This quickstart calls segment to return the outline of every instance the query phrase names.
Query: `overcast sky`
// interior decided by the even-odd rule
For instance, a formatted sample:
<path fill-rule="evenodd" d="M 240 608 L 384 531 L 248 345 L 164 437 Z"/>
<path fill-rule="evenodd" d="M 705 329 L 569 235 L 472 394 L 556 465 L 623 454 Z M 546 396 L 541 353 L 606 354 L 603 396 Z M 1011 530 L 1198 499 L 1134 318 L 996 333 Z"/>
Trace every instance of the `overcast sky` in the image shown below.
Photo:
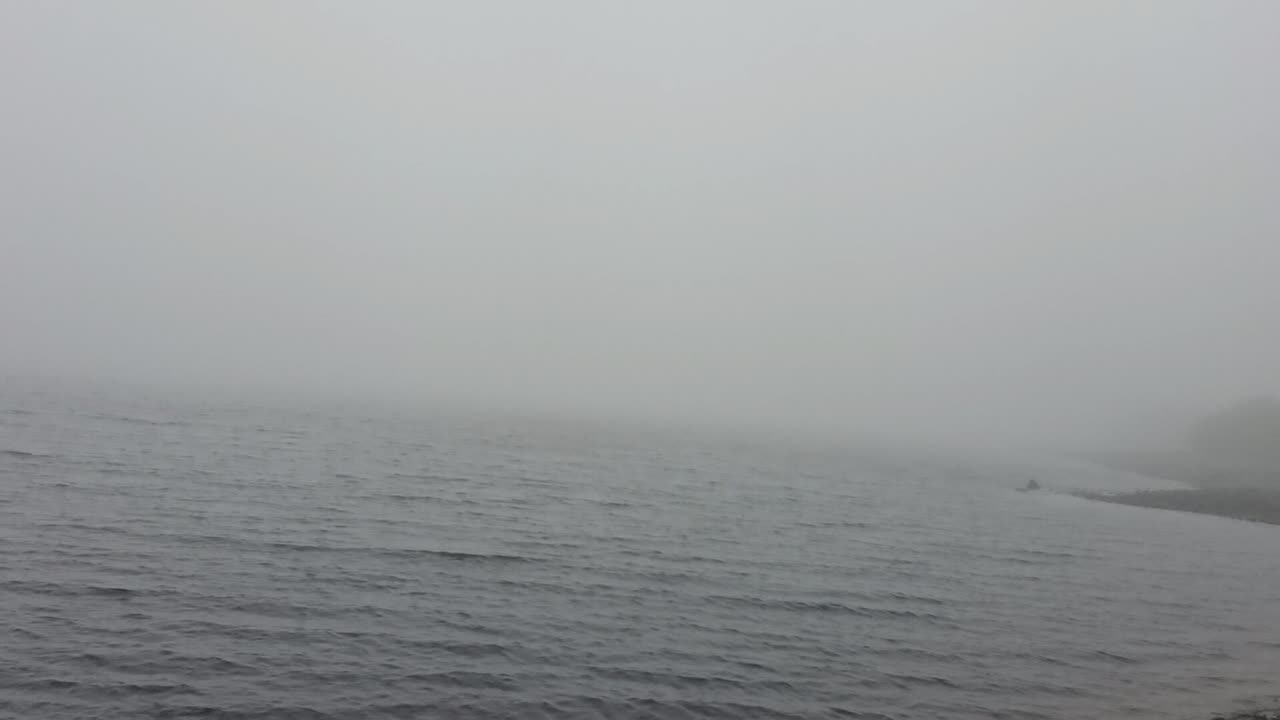
<path fill-rule="evenodd" d="M 496 404 L 862 428 L 1061 433 L 1169 408 L 1202 408 L 1280 386 L 1280 2 L 1054 2 L 655 1 L 361 2 L 12 1 L 0 4 L 0 218 L 0 369 L 113 377 L 329 386 Z"/>

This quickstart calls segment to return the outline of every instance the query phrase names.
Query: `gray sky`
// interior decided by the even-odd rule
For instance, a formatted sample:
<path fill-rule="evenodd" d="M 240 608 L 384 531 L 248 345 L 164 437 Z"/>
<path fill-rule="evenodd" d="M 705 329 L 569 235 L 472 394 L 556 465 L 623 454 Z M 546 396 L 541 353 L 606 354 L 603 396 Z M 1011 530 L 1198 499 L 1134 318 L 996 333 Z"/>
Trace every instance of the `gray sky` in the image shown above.
<path fill-rule="evenodd" d="M 103 1 L 90 3 L 17 1 L 0 4 L 0 85 L 4 90 L 0 207 L 0 369 L 177 380 L 215 380 L 446 395 L 490 403 L 892 430 L 961 430 L 998 435 L 1065 433 L 1165 408 L 1204 407 L 1280 387 L 1280 44 L 1280 2 L 858 2 L 844 1 L 256 2 Z"/>

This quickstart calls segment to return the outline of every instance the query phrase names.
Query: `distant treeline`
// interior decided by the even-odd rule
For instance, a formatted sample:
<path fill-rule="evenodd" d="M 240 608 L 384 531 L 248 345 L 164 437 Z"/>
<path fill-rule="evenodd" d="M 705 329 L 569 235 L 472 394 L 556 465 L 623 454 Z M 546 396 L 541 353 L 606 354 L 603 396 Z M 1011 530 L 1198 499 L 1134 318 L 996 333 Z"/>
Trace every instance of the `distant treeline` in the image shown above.
<path fill-rule="evenodd" d="M 1088 453 L 1089 459 L 1109 467 L 1139 474 L 1187 483 L 1201 488 L 1250 487 L 1280 488 L 1280 400 L 1264 397 L 1245 401 L 1201 419 L 1193 424 L 1181 449 L 1168 451 L 1140 451 L 1124 450 Z"/>
<path fill-rule="evenodd" d="M 1273 397 L 1262 397 L 1240 403 L 1228 409 L 1205 418 L 1196 423 L 1189 434 L 1188 445 L 1193 452 L 1222 460 L 1230 460 L 1236 465 L 1280 469 L 1280 401 Z"/>

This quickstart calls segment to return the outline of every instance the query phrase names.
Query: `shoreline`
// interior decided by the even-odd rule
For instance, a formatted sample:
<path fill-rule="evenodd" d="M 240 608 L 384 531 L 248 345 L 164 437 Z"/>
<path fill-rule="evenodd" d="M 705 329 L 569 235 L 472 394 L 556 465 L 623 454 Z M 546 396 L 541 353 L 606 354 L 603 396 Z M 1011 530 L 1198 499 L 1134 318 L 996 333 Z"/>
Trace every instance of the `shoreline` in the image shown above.
<path fill-rule="evenodd" d="M 1264 524 L 1280 525 L 1280 488 L 1239 487 L 1235 488 L 1197 488 L 1150 490 L 1112 494 L 1092 492 L 1076 493 L 1080 497 L 1097 501 L 1147 508 L 1211 515 Z"/>
<path fill-rule="evenodd" d="M 1087 461 L 1105 468 L 1181 484 L 1186 487 L 1112 492 L 1086 491 L 1072 494 L 1088 499 L 1116 504 L 1210 515 L 1266 524 L 1280 525 L 1280 469 L 1247 462 L 1199 455 L 1186 451 L 1113 452 L 1082 454 Z"/>

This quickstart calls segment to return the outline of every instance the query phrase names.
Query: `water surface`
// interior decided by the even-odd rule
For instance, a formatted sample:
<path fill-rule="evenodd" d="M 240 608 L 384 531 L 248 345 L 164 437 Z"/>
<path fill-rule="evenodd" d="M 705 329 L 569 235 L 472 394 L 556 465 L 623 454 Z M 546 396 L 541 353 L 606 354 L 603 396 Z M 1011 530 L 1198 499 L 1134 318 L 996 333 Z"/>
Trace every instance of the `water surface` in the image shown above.
<path fill-rule="evenodd" d="M 1054 489 L 1132 487 L 1141 479 L 1049 460 L 878 451 L 749 437 L 416 412 L 224 401 L 120 389 L 8 386 L 0 397 L 0 714 L 34 720 L 99 717 L 178 718 L 1193 718 L 1280 691 L 1280 527 L 1095 503 L 1060 495 L 1015 492 L 1031 476 Z"/>

